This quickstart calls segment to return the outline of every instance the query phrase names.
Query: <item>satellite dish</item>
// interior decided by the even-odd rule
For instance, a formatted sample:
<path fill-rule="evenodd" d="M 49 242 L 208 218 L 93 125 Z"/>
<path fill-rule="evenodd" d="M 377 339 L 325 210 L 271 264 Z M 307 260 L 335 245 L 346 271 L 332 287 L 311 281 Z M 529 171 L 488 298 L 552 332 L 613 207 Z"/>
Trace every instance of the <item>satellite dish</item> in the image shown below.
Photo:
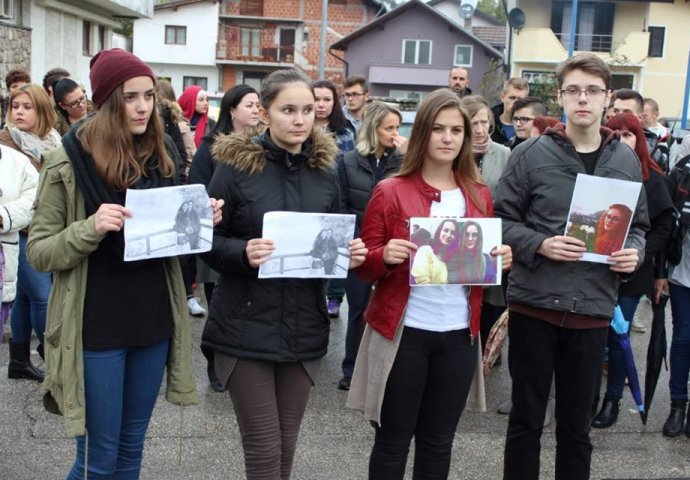
<path fill-rule="evenodd" d="M 462 2 L 459 9 L 459 14 L 461 18 L 466 19 L 470 19 L 473 15 L 475 10 L 475 6 L 471 3 L 469 3 L 465 1 Z"/>
<path fill-rule="evenodd" d="M 516 29 L 520 29 L 524 27 L 525 23 L 525 14 L 523 10 L 519 8 L 513 8 L 508 14 L 508 22 L 510 27 Z"/>

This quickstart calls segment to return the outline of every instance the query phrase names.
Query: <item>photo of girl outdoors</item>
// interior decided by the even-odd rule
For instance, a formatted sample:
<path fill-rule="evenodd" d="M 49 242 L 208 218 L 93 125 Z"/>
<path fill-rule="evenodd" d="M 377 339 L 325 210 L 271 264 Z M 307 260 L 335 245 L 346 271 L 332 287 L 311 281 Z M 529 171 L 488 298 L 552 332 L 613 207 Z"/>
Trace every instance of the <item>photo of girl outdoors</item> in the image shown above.
<path fill-rule="evenodd" d="M 411 256 L 410 271 L 410 286 L 423 285 L 462 284 L 466 285 L 479 284 L 500 284 L 500 277 L 496 274 L 500 266 L 500 257 L 492 256 L 489 253 L 494 247 L 501 244 L 501 231 L 500 220 L 493 219 L 440 218 L 415 218 L 410 221 L 418 230 L 423 229 L 435 233 L 426 244 L 418 245 L 418 250 Z M 416 235 L 413 230 L 410 235 L 411 242 Z"/>

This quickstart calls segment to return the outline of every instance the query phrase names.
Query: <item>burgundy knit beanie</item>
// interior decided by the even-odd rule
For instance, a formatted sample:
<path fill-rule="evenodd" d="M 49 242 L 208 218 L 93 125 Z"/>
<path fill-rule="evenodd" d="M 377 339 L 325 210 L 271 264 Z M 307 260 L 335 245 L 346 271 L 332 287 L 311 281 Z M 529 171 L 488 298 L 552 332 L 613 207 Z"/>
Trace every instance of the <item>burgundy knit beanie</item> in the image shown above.
<path fill-rule="evenodd" d="M 92 100 L 99 109 L 117 86 L 132 78 L 140 76 L 149 76 L 155 83 L 155 77 L 151 68 L 130 52 L 116 48 L 109 50 L 104 50 L 95 55 L 90 62 L 90 79 L 92 94 Z"/>

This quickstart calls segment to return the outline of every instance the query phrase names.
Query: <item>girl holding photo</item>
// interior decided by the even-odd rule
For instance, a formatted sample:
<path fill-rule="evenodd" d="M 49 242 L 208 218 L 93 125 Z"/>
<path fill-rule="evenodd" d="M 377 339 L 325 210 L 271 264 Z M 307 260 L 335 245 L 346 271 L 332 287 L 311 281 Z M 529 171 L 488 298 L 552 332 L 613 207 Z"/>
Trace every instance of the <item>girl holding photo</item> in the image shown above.
<path fill-rule="evenodd" d="M 415 438 L 414 478 L 448 478 L 452 444 L 459 419 L 465 405 L 477 364 L 479 321 L 483 288 L 458 285 L 409 286 L 409 257 L 418 246 L 409 241 L 411 217 L 447 216 L 452 217 L 492 217 L 492 206 L 489 191 L 482 181 L 472 155 L 472 134 L 470 118 L 453 91 L 442 89 L 429 94 L 419 106 L 408 148 L 398 176 L 381 181 L 375 188 L 365 214 L 362 235 L 370 250 L 365 262 L 356 272 L 366 281 L 377 282 L 364 317 L 367 323 L 358 354 L 347 405 L 363 411 L 365 418 L 375 424 L 375 439 L 369 465 L 369 478 L 378 480 L 403 479 L 411 439 Z M 511 247 L 502 246 L 491 251 L 492 255 L 503 255 L 505 269 L 511 265 Z"/>
<path fill-rule="evenodd" d="M 334 166 L 337 150 L 334 140 L 322 129 L 314 127 L 315 98 L 310 80 L 296 70 L 277 70 L 264 79 L 260 96 L 267 129 L 263 134 L 230 135 L 217 138 L 211 151 L 218 164 L 207 191 L 226 200 L 223 222 L 214 230 L 213 249 L 203 257 L 220 275 L 202 338 L 202 347 L 214 350 L 215 371 L 222 386 L 227 386 L 242 437 L 247 479 L 289 479 L 301 423 L 320 358 L 326 354 L 330 327 L 324 293 L 326 279 L 258 279 L 258 267 L 267 261 L 274 250 L 273 240 L 261 237 L 264 213 L 275 210 L 320 213 L 340 213 L 338 181 Z M 359 266 L 368 252 L 360 238 L 350 242 L 350 269 Z"/>

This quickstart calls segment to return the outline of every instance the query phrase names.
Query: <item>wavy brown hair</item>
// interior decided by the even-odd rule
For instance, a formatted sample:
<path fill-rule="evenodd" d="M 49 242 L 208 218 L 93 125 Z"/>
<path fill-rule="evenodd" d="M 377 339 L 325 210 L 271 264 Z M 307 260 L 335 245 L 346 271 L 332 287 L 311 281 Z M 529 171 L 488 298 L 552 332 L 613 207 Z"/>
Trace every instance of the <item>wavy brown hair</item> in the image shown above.
<path fill-rule="evenodd" d="M 146 177 L 148 168 L 158 169 L 162 177 L 170 178 L 175 175 L 175 166 L 165 147 L 163 128 L 155 101 L 153 103 L 153 110 L 145 132 L 141 135 L 134 136 L 128 129 L 123 88 L 122 83 L 112 93 L 93 117 L 78 129 L 77 136 L 85 150 L 93 156 L 97 170 L 111 188 L 121 191 L 136 183 L 142 176 Z M 151 157 L 155 158 L 155 163 L 146 165 Z"/>
<path fill-rule="evenodd" d="M 442 88 L 431 93 L 423 100 L 417 112 L 410 137 L 407 152 L 404 156 L 398 176 L 411 176 L 421 171 L 426 157 L 428 144 L 434 122 L 441 111 L 447 109 L 455 109 L 460 112 L 464 125 L 464 140 L 458 156 L 454 160 L 452 166 L 456 182 L 461 189 L 467 193 L 472 201 L 485 216 L 488 212 L 488 208 L 477 193 L 477 186 L 484 184 L 473 158 L 472 147 L 472 132 L 470 116 L 462 105 L 461 100 L 453 91 L 447 88 Z"/>

